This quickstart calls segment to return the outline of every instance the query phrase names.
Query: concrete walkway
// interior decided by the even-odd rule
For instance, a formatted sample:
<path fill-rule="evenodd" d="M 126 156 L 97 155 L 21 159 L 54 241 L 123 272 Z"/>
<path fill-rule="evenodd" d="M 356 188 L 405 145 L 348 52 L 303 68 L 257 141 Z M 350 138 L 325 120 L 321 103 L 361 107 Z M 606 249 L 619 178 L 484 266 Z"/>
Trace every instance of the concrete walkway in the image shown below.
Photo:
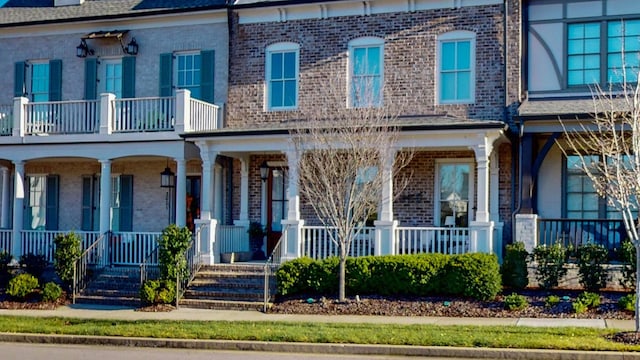
<path fill-rule="evenodd" d="M 241 350 L 281 352 L 402 356 L 508 359 L 578 359 L 595 360 L 640 359 L 640 353 L 605 352 L 591 351 L 564 351 L 513 349 L 471 348 L 338 344 L 284 343 L 257 341 L 236 341 L 136 338 L 92 336 L 0 333 L 0 342 L 18 342 L 97 345 L 149 347 L 164 347 L 218 350 Z M 0 316 L 7 315 L 42 317 L 60 317 L 94 319 L 139 320 L 243 321 L 363 323 L 463 325 L 481 325 L 551 327 L 567 326 L 576 327 L 611 328 L 627 331 L 635 329 L 633 320 L 576 319 L 489 318 L 402 317 L 394 316 L 302 315 L 265 314 L 257 311 L 227 311 L 192 309 L 184 308 L 168 312 L 138 312 L 132 308 L 94 305 L 71 305 L 52 310 L 0 310 Z"/>

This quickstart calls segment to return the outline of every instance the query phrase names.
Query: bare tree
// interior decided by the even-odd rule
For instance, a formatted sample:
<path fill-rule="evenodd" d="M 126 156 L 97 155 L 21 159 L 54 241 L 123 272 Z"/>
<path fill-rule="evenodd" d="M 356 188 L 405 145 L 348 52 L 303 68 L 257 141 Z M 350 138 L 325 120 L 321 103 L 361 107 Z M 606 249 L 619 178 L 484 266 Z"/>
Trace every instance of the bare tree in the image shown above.
<path fill-rule="evenodd" d="M 362 88 L 355 89 L 348 95 L 343 81 L 328 79 L 318 91 L 318 98 L 323 100 L 306 111 L 301 111 L 301 119 L 296 121 L 290 133 L 299 161 L 299 187 L 301 195 L 313 209 L 318 219 L 322 223 L 339 253 L 339 301 L 346 301 L 345 278 L 346 260 L 353 242 L 363 230 L 366 221 L 376 214 L 383 197 L 383 183 L 393 178 L 396 187 L 402 187 L 407 179 L 401 179 L 398 173 L 410 160 L 412 152 L 396 148 L 400 130 L 396 123 L 399 106 L 395 106 L 387 99 L 382 103 L 381 95 L 367 90 L 376 88 L 369 82 L 361 82 Z M 353 97 L 347 107 L 347 95 Z"/>
<path fill-rule="evenodd" d="M 591 181 L 598 195 L 606 199 L 609 206 L 613 207 L 621 213 L 627 235 L 636 250 L 636 275 L 635 290 L 636 294 L 635 313 L 635 326 L 636 332 L 640 331 L 640 322 L 638 315 L 640 308 L 640 275 L 640 242 L 638 224 L 636 219 L 640 196 L 640 124 L 640 87 L 637 81 L 627 82 L 626 74 L 622 75 L 623 84 L 611 85 L 607 90 L 597 86 L 593 88 L 593 113 L 589 121 L 572 124 L 566 121 L 562 121 L 565 138 L 565 143 L 559 142 L 565 154 L 578 155 L 579 165 Z"/>

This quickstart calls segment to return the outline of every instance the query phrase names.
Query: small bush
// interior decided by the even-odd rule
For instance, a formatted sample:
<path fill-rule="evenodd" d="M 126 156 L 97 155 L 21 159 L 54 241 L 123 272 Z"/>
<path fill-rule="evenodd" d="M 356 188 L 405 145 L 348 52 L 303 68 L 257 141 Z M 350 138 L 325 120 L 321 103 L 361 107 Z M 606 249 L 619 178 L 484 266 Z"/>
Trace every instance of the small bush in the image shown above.
<path fill-rule="evenodd" d="M 62 290 L 60 286 L 53 282 L 49 282 L 47 283 L 46 283 L 42 291 L 42 300 L 46 302 L 54 302 L 58 300 L 62 295 Z"/>
<path fill-rule="evenodd" d="M 620 258 L 623 264 L 623 276 L 621 280 L 620 279 L 620 284 L 626 288 L 634 290 L 636 281 L 636 251 L 635 247 L 629 239 L 625 239 L 627 240 L 622 241 L 620 251 Z"/>
<path fill-rule="evenodd" d="M 443 284 L 445 284 L 444 291 L 449 294 L 466 296 L 481 300 L 488 300 L 494 298 L 502 289 L 501 279 L 498 262 L 495 255 L 480 253 L 472 253 L 474 254 L 453 255 L 445 267 Z"/>
<path fill-rule="evenodd" d="M 581 302 L 588 306 L 589 308 L 593 308 L 598 307 L 601 303 L 601 299 L 599 294 L 590 292 L 584 292 L 580 294 L 579 294 L 575 301 L 577 301 Z"/>
<path fill-rule="evenodd" d="M 536 277 L 542 288 L 549 289 L 558 286 L 559 280 L 566 275 L 568 269 L 564 266 L 566 259 L 566 250 L 559 244 L 553 244 L 555 245 L 547 246 L 543 245 L 535 247 L 533 254 L 534 259 L 537 263 Z"/>
<path fill-rule="evenodd" d="M 159 260 L 160 278 L 164 280 L 175 282 L 179 273 L 181 278 L 187 277 L 187 266 L 185 253 L 188 248 L 191 241 L 191 231 L 186 227 L 181 228 L 173 224 L 163 229 L 159 242 Z"/>
<path fill-rule="evenodd" d="M 579 301 L 574 301 L 572 304 L 573 311 L 577 314 L 580 314 L 585 312 L 588 310 L 588 306 L 585 304 Z"/>
<path fill-rule="evenodd" d="M 524 309 L 529 305 L 528 301 L 525 296 L 515 293 L 513 293 L 505 297 L 504 301 L 504 305 L 505 309 L 512 311 L 520 310 Z"/>
<path fill-rule="evenodd" d="M 172 282 L 161 280 L 148 280 L 143 283 L 139 293 L 142 303 L 146 305 L 159 304 L 172 304 L 176 298 L 176 290 L 175 286 Z"/>
<path fill-rule="evenodd" d="M 22 255 L 20 259 L 20 263 L 21 267 L 24 267 L 26 272 L 34 276 L 40 280 L 42 279 L 42 275 L 47 267 L 48 266 L 48 262 L 45 255 L 39 255 L 31 253 L 27 253 L 29 254 Z"/>
<path fill-rule="evenodd" d="M 635 294 L 627 294 L 619 299 L 618 303 L 618 307 L 624 310 L 628 311 L 635 312 L 635 306 L 636 298 Z"/>
<path fill-rule="evenodd" d="M 554 306 L 560 303 L 560 297 L 555 295 L 549 295 L 545 300 L 545 307 L 549 308 Z"/>
<path fill-rule="evenodd" d="M 525 249 L 525 246 L 523 242 L 517 242 L 515 243 L 506 245 L 504 259 L 501 268 L 502 281 L 504 286 L 516 289 L 523 289 L 527 287 L 528 283 L 527 256 L 529 255 Z"/>
<path fill-rule="evenodd" d="M 73 277 L 75 262 L 81 255 L 81 240 L 80 236 L 72 232 L 67 234 L 59 234 L 54 240 L 55 245 L 54 262 L 54 267 L 57 275 L 67 286 L 73 281 Z"/>
<path fill-rule="evenodd" d="M 35 291 L 39 286 L 38 279 L 30 274 L 20 274 L 10 280 L 6 291 L 9 295 L 13 297 L 18 299 L 23 300 L 28 296 L 35 292 Z"/>
<path fill-rule="evenodd" d="M 580 246 L 577 250 L 579 277 L 580 277 L 579 282 L 585 289 L 585 290 L 593 292 L 605 287 L 608 280 L 608 273 L 604 266 L 608 261 L 608 251 L 604 246 L 596 244 L 588 244 Z"/>

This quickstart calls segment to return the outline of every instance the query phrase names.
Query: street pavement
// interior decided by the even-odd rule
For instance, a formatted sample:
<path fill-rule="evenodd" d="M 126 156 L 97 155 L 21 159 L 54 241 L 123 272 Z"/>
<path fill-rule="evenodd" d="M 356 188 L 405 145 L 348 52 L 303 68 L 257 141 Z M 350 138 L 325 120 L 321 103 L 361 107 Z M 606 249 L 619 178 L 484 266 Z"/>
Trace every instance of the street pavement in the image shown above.
<path fill-rule="evenodd" d="M 24 334 L 0 333 L 0 341 L 5 342 L 49 343 L 58 344 L 181 348 L 188 349 L 231 350 L 328 354 L 343 354 L 399 356 L 426 356 L 443 357 L 505 359 L 640 359 L 640 353 L 573 351 L 436 347 L 339 344 L 284 343 L 257 341 L 233 341 L 174 339 L 162 339 L 36 334 Z M 55 310 L 0 310 L 0 316 L 7 315 L 45 317 L 128 320 L 250 321 L 288 322 L 369 323 L 457 325 L 551 327 L 569 326 L 574 327 L 610 328 L 628 332 L 635 328 L 633 320 L 590 319 L 545 319 L 523 318 L 471 318 L 425 317 L 325 315 L 269 314 L 253 311 L 230 311 L 181 308 L 168 312 L 146 312 L 136 311 L 132 308 L 94 305 L 76 305 L 59 307 Z"/>

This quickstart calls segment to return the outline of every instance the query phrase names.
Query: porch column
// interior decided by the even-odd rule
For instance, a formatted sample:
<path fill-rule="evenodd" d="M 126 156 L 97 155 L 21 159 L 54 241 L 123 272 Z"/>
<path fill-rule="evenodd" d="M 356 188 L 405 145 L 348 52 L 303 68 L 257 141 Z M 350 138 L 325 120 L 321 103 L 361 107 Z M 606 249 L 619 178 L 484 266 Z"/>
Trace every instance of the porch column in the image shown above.
<path fill-rule="evenodd" d="M 239 218 L 234 220 L 234 224 L 238 226 L 244 226 L 248 228 L 249 224 L 249 168 L 250 160 L 248 156 L 244 156 L 239 158 L 240 162 L 240 209 Z"/>
<path fill-rule="evenodd" d="M 176 166 L 177 170 L 176 179 L 176 203 L 175 212 L 176 210 L 175 219 L 177 227 L 182 227 L 186 226 L 186 163 L 185 159 L 179 158 L 175 158 Z"/>
<path fill-rule="evenodd" d="M 492 146 L 489 142 L 486 136 L 483 134 L 479 136 L 479 143 L 473 149 L 475 153 L 476 161 L 477 191 L 477 199 L 475 220 L 470 223 L 471 240 L 470 247 L 470 252 L 491 252 L 493 248 L 493 223 L 489 218 L 489 173 L 488 169 L 489 163 L 489 156 L 492 151 Z"/>
<path fill-rule="evenodd" d="M 501 260 L 502 256 L 502 245 L 503 239 L 502 234 L 503 224 L 500 220 L 500 203 L 499 174 L 499 159 L 498 152 L 494 151 L 490 158 L 489 166 L 490 188 L 490 201 L 489 205 L 490 211 L 490 220 L 494 222 L 494 226 L 493 251 Z"/>
<path fill-rule="evenodd" d="M 23 209 L 25 192 L 24 189 L 24 161 L 14 161 L 14 199 L 13 218 L 12 241 L 12 246 L 11 251 L 12 255 L 15 259 L 19 259 L 22 254 L 21 232 L 23 228 Z"/>
<path fill-rule="evenodd" d="M 9 221 L 10 217 L 9 210 L 10 212 L 9 199 L 9 169 L 6 167 L 0 167 L 0 171 L 2 178 L 2 189 L 1 200 L 2 206 L 0 216 L 0 228 L 5 228 L 5 229 L 9 227 Z"/>
<path fill-rule="evenodd" d="M 300 199 L 298 186 L 299 178 L 299 161 L 296 151 L 286 151 L 288 166 L 288 185 L 287 194 L 288 206 L 287 219 L 281 221 L 282 225 L 287 229 L 286 240 L 286 244 L 283 244 L 283 259 L 289 259 L 300 258 L 300 244 L 302 240 L 302 228 L 305 222 L 300 217 Z"/>
<path fill-rule="evenodd" d="M 380 154 L 383 160 L 381 197 L 380 213 L 378 219 L 374 223 L 376 229 L 376 233 L 374 251 L 375 255 L 390 255 L 395 254 L 395 229 L 398 222 L 394 220 L 393 207 L 393 166 L 397 151 L 396 149 L 388 149 L 388 151 L 381 151 Z"/>
<path fill-rule="evenodd" d="M 219 243 L 216 239 L 215 235 L 218 222 L 216 219 L 195 219 L 194 223 L 196 227 L 196 238 L 198 242 L 197 244 L 200 250 L 199 252 L 203 255 L 203 263 L 206 264 L 212 265 L 220 262 L 220 254 Z"/>
<path fill-rule="evenodd" d="M 214 195 L 213 214 L 214 218 L 221 222 L 223 219 L 223 168 L 220 164 L 216 163 L 213 170 Z"/>
<path fill-rule="evenodd" d="M 110 210 L 111 206 L 110 199 L 112 191 L 111 168 L 111 160 L 107 159 L 105 160 L 100 160 L 101 167 L 100 182 L 100 219 L 99 228 L 100 234 L 104 234 L 110 230 Z"/>
<path fill-rule="evenodd" d="M 210 151 L 206 142 L 198 142 L 197 144 L 200 149 L 200 153 L 202 161 L 202 183 L 201 206 L 201 219 L 209 219 L 213 218 L 213 194 L 214 186 L 213 169 L 218 153 L 214 151 Z"/>

